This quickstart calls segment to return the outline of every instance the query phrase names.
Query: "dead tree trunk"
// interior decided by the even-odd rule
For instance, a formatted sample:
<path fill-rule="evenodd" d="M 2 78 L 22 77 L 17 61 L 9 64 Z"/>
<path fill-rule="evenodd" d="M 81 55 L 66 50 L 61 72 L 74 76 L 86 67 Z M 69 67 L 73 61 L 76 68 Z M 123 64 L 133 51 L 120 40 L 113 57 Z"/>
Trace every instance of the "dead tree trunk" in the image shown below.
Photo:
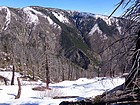
<path fill-rule="evenodd" d="M 20 77 L 17 78 L 18 86 L 18 92 L 15 98 L 15 99 L 19 99 L 21 95 L 21 88 Z"/>
<path fill-rule="evenodd" d="M 45 57 L 45 67 L 46 79 L 46 88 L 49 89 L 50 78 L 49 74 L 50 76 L 49 72 L 48 59 L 47 51 L 45 50 L 47 50 L 46 45 L 45 43 L 44 47 Z"/>
<path fill-rule="evenodd" d="M 45 63 L 46 67 L 45 66 L 46 70 L 46 88 L 49 88 L 50 79 L 49 76 L 49 72 L 48 65 L 47 56 L 46 59 L 46 65 Z"/>
<path fill-rule="evenodd" d="M 6 79 L 4 77 L 4 82 L 7 87 L 7 83 L 8 84 Z"/>
<path fill-rule="evenodd" d="M 13 66 L 12 74 L 11 85 L 14 85 L 14 81 L 15 73 L 15 66 Z"/>

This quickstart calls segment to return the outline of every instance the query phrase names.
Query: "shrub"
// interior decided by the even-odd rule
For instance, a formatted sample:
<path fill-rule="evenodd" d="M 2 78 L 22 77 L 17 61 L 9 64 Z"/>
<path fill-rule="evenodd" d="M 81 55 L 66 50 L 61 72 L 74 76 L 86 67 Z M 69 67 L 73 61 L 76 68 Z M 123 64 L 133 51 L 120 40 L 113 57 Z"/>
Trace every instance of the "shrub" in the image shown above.
<path fill-rule="evenodd" d="M 44 91 L 39 91 L 39 95 L 38 93 L 39 98 L 43 99 L 44 98 L 49 98 L 60 97 L 64 95 L 64 91 L 63 93 L 60 89 L 54 88 L 53 88 L 49 90 L 47 89 Z"/>

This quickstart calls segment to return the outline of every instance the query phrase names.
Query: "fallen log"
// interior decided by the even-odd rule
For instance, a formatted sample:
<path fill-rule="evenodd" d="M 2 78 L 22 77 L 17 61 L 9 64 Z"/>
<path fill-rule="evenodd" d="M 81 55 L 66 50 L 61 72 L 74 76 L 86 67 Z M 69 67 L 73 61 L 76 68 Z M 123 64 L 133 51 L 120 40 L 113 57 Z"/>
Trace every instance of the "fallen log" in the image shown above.
<path fill-rule="evenodd" d="M 140 101 L 140 92 L 139 88 L 135 88 L 131 89 L 132 88 L 125 90 L 117 90 L 105 93 L 101 95 L 96 96 L 94 99 L 92 99 L 94 104 L 99 104 L 100 105 L 100 103 L 105 103 L 109 104 L 114 103 L 131 103 L 135 102 L 139 103 Z"/>
<path fill-rule="evenodd" d="M 55 96 L 57 97 L 53 97 L 53 99 L 57 99 L 68 98 L 78 98 L 80 96 Z"/>
<path fill-rule="evenodd" d="M 106 92 L 101 95 L 99 95 L 94 98 L 85 99 L 81 101 L 72 102 L 68 102 L 66 101 L 59 104 L 61 105 L 140 105 L 140 92 L 139 87 L 138 89 L 137 87 L 132 89 L 130 88 L 125 90 L 124 91 L 122 87 L 124 86 L 122 85 L 120 86 L 119 86 L 108 92 Z"/>
<path fill-rule="evenodd" d="M 64 101 L 59 104 L 60 105 L 93 105 L 93 103 L 91 102 L 87 102 L 83 100 L 82 101 L 72 102 Z"/>

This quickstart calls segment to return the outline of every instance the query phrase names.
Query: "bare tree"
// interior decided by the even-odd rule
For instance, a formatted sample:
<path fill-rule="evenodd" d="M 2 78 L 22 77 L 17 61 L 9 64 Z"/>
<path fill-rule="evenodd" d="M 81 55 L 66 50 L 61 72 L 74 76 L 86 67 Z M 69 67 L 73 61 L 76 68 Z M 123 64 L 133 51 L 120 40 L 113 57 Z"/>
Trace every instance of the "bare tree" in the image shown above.
<path fill-rule="evenodd" d="M 139 84 L 140 76 L 140 29 L 138 33 L 138 38 L 137 38 L 135 51 L 133 55 L 132 63 L 132 67 L 130 72 L 129 73 L 128 77 L 126 79 L 125 84 L 125 88 L 130 87 L 131 87 L 135 86 L 133 87 L 138 86 L 140 88 Z"/>
<path fill-rule="evenodd" d="M 112 13 L 110 16 L 122 5 L 124 5 L 124 8 L 127 8 L 123 16 L 125 18 L 129 20 L 129 23 L 127 23 L 129 26 L 125 33 L 126 34 L 130 34 L 125 37 L 127 38 L 122 38 L 113 43 L 108 47 L 110 47 L 120 40 L 126 40 L 124 39 L 129 38 L 132 36 L 136 38 L 132 39 L 126 43 L 124 44 L 129 44 L 131 40 L 132 43 L 130 47 L 126 50 L 125 49 L 123 55 L 126 55 L 126 57 L 129 57 L 131 63 L 130 67 L 130 71 L 127 77 L 126 78 L 125 83 L 117 87 L 110 91 L 105 94 L 104 94 L 100 96 L 102 97 L 98 96 L 94 99 L 95 101 L 97 97 L 98 99 L 98 104 L 107 104 L 119 102 L 119 104 L 124 103 L 124 101 L 128 103 L 133 102 L 133 104 L 135 100 L 136 104 L 140 104 L 136 102 L 139 102 L 140 98 L 140 78 L 140 0 L 121 0 L 121 1 L 116 8 Z M 131 52 L 129 51 L 133 52 L 131 54 L 131 56 L 127 54 Z M 134 50 L 131 49 L 134 48 Z"/>
<path fill-rule="evenodd" d="M 116 9 L 121 5 L 125 3 L 124 8 L 126 8 L 128 9 L 126 9 L 126 10 L 123 16 L 124 17 L 130 20 L 131 20 L 129 24 L 128 30 L 134 35 L 136 36 L 135 45 L 135 49 L 133 55 L 131 71 L 129 73 L 128 77 L 126 79 L 125 84 L 125 88 L 129 87 L 133 87 L 138 86 L 139 88 L 138 83 L 138 82 L 140 78 L 140 65 L 139 67 L 140 63 L 139 65 L 140 59 L 140 51 L 139 53 L 140 49 L 140 0 L 121 0 L 121 1 Z M 128 6 L 129 5 L 129 4 L 132 6 Z M 115 9 L 113 12 L 116 11 Z M 127 5 L 128 7 L 128 8 L 127 7 Z"/>
<path fill-rule="evenodd" d="M 130 34 L 125 37 L 129 37 L 129 38 L 133 36 L 134 37 L 136 38 L 131 39 L 132 43 L 133 43 L 132 46 L 130 46 L 129 50 L 126 50 L 124 54 L 128 53 L 129 52 L 133 49 L 135 49 L 132 55 L 131 56 L 132 59 L 133 57 L 132 61 L 132 65 L 131 70 L 128 77 L 127 76 L 126 83 L 126 87 L 130 84 L 131 84 L 133 80 L 136 76 L 136 74 L 134 76 L 134 72 L 137 73 L 137 76 L 139 76 L 139 70 L 136 68 L 140 68 L 137 66 L 140 64 L 136 64 L 139 62 L 139 51 L 140 47 L 139 49 L 140 44 L 138 43 L 140 43 L 139 39 L 140 35 L 139 36 L 140 32 L 140 0 L 121 0 L 117 7 L 115 9 L 111 14 L 109 17 L 111 17 L 117 10 L 120 6 L 123 6 L 125 10 L 124 15 L 123 13 L 122 17 L 129 20 L 129 22 L 127 23 L 129 27 L 127 29 L 125 33 L 126 34 Z M 131 43 L 129 42 L 127 43 L 125 44 L 127 44 Z M 120 40 L 124 40 L 126 39 L 122 39 Z"/>

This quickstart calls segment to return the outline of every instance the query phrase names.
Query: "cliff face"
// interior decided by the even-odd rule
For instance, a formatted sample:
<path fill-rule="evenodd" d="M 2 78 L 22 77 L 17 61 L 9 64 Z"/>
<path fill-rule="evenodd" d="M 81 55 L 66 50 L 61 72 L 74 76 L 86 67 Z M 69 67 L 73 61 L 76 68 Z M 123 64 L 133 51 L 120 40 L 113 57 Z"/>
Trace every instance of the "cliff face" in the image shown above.
<path fill-rule="evenodd" d="M 56 81 L 60 80 L 69 79 L 75 79 L 81 77 L 87 76 L 88 77 L 92 77 L 98 74 L 105 75 L 109 72 L 113 72 L 120 73 L 119 68 L 124 64 L 118 60 L 118 58 L 112 60 L 111 57 L 119 52 L 118 50 L 119 46 L 123 45 L 123 42 L 119 42 L 111 47 L 106 48 L 113 42 L 120 38 L 124 37 L 122 35 L 126 27 L 125 22 L 128 22 L 124 19 L 113 17 L 109 18 L 106 16 L 92 14 L 88 13 L 84 13 L 73 11 L 69 11 L 57 9 L 32 6 L 33 7 L 18 8 L 0 7 L 0 50 L 1 54 L 0 61 L 1 62 L 0 67 L 3 68 L 7 67 L 9 65 L 15 65 L 17 71 L 24 72 L 22 73 L 38 76 L 44 78 L 45 76 L 45 65 L 47 61 L 50 72 L 51 79 Z M 108 60 L 112 61 L 107 63 Z M 104 51 L 103 50 L 107 48 L 108 49 Z M 125 49 L 121 49 L 122 52 Z M 116 65 L 116 67 L 113 71 L 113 69 Z"/>

